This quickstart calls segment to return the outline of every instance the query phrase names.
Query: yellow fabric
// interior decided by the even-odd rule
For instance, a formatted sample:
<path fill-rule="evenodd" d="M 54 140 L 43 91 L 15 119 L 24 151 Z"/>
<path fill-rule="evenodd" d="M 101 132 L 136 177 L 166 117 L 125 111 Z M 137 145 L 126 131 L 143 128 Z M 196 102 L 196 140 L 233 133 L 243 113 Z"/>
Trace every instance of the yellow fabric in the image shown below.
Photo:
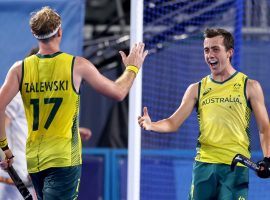
<path fill-rule="evenodd" d="M 8 145 L 7 138 L 6 138 L 0 141 L 0 148 L 3 148 L 7 146 Z"/>
<path fill-rule="evenodd" d="M 52 55 L 34 55 L 25 59 L 23 63 L 23 74 L 21 86 L 21 92 L 28 124 L 28 136 L 26 148 L 26 153 L 28 170 L 31 174 L 51 167 L 61 167 L 78 165 L 82 163 L 81 156 L 81 143 L 78 126 L 79 101 L 80 99 L 74 88 L 73 83 L 72 76 L 74 57 L 65 53 L 59 52 Z"/>
<path fill-rule="evenodd" d="M 250 146 L 249 125 L 251 109 L 247 101 L 245 93 L 247 76 L 239 72 L 237 72 L 227 80 L 221 83 L 215 82 L 208 76 L 201 80 L 199 91 L 198 113 L 198 117 L 200 128 L 200 133 L 198 138 L 197 153 L 195 160 L 210 163 L 217 163 L 230 164 L 234 156 L 238 153 L 242 154 L 250 159 L 250 152 L 249 150 Z"/>

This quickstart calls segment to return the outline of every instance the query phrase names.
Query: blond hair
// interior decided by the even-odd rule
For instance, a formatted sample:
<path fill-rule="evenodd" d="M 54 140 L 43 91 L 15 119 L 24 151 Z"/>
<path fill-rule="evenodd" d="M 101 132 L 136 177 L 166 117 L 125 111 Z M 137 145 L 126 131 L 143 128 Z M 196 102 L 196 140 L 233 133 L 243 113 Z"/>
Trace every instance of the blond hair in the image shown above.
<path fill-rule="evenodd" d="M 61 25 L 61 18 L 59 14 L 48 6 L 44 7 L 42 7 L 42 9 L 36 12 L 32 13 L 32 15 L 29 22 L 31 29 L 32 32 L 36 38 L 41 39 L 46 39 L 52 36 L 52 35 L 49 34 L 56 32 L 54 31 L 58 30 Z"/>

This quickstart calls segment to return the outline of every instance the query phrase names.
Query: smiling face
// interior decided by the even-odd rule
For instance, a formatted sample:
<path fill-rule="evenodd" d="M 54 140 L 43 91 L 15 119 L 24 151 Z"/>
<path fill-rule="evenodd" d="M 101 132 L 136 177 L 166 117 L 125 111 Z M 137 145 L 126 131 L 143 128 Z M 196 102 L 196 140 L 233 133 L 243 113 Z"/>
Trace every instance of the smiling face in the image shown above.
<path fill-rule="evenodd" d="M 204 55 L 206 63 L 208 64 L 211 71 L 212 75 L 218 75 L 223 73 L 227 68 L 231 67 L 230 59 L 231 59 L 233 53 L 233 49 L 231 48 L 227 50 L 224 44 L 224 37 L 220 35 L 217 36 L 209 38 L 206 37 L 204 41 Z"/>

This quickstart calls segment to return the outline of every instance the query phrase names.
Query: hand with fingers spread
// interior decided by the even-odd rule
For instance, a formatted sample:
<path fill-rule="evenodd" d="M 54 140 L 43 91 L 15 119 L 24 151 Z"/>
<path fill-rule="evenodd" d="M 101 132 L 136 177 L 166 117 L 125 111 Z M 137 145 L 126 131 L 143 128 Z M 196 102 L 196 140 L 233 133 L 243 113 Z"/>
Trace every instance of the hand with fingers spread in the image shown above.
<path fill-rule="evenodd" d="M 145 130 L 151 130 L 151 126 L 152 122 L 150 117 L 148 113 L 147 107 L 144 107 L 143 110 L 143 116 L 139 116 L 138 118 L 138 122 L 142 129 L 143 128 Z"/>
<path fill-rule="evenodd" d="M 134 66 L 140 69 L 144 60 L 148 53 L 148 51 L 146 50 L 144 50 L 145 44 L 141 42 L 137 43 L 133 46 L 128 55 L 128 57 L 123 51 L 119 51 L 120 55 L 121 55 L 122 59 L 123 62 L 126 67 L 129 66 Z"/>

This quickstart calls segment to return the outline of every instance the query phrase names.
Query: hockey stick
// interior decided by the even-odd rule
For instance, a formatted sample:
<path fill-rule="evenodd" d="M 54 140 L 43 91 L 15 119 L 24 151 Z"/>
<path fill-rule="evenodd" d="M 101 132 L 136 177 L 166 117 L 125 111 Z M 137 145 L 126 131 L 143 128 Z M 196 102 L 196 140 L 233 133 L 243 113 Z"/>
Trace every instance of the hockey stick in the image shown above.
<path fill-rule="evenodd" d="M 235 167 L 236 166 L 238 162 L 257 172 L 260 168 L 259 166 L 248 158 L 240 154 L 236 154 L 236 155 L 233 159 L 231 165 L 231 170 L 234 171 Z"/>
<path fill-rule="evenodd" d="M 21 179 L 18 175 L 14 168 L 12 167 L 14 166 L 9 166 L 11 167 L 8 167 L 6 171 L 7 171 L 11 179 L 13 180 L 14 184 L 17 188 L 25 200 L 33 200 L 33 198 L 31 194 Z M 5 155 L 3 151 L 0 148 L 0 161 L 5 159 Z"/>

